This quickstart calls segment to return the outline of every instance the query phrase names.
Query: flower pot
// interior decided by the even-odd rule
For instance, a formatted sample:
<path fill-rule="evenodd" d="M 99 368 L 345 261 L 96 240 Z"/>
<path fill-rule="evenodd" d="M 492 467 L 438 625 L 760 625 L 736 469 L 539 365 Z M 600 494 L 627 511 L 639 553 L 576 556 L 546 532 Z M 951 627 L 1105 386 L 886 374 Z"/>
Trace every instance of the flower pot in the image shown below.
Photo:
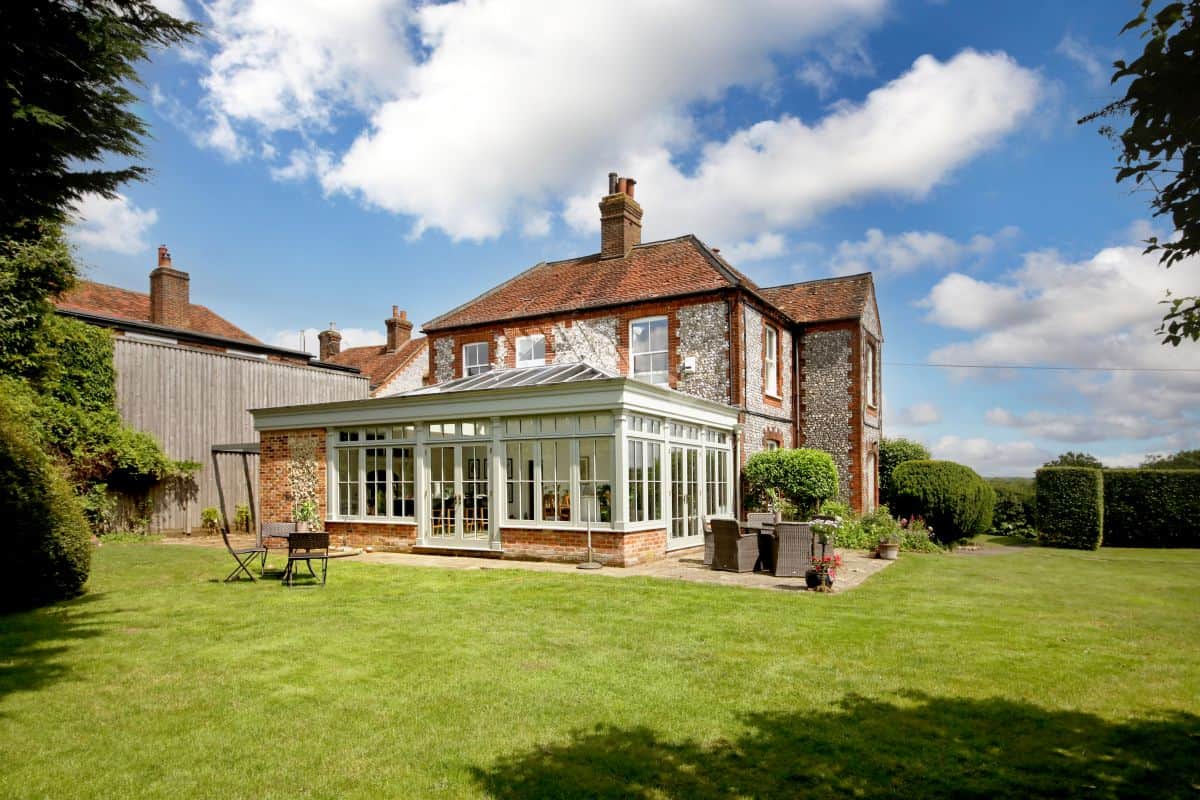
<path fill-rule="evenodd" d="M 877 547 L 877 551 L 880 558 L 886 560 L 897 560 L 900 546 L 898 543 L 884 542 L 880 542 Z"/>
<path fill-rule="evenodd" d="M 307 522 L 296 522 L 296 531 L 303 533 L 310 532 L 311 523 Z"/>
<path fill-rule="evenodd" d="M 833 584 L 833 576 L 828 574 L 821 575 L 814 569 L 808 569 L 805 574 L 806 588 L 814 590 L 830 589 Z"/>

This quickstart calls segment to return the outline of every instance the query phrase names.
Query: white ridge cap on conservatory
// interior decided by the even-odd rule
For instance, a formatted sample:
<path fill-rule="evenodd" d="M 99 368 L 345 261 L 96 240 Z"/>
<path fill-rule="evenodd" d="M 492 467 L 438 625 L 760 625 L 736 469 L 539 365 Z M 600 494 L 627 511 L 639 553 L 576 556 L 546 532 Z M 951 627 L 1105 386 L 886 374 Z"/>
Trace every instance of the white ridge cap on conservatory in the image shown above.
<path fill-rule="evenodd" d="M 403 393 L 398 396 L 417 396 L 443 394 L 456 392 L 582 382 L 615 378 L 619 376 L 584 362 L 575 362 L 517 368 L 495 368 L 470 376 L 455 379 Z"/>

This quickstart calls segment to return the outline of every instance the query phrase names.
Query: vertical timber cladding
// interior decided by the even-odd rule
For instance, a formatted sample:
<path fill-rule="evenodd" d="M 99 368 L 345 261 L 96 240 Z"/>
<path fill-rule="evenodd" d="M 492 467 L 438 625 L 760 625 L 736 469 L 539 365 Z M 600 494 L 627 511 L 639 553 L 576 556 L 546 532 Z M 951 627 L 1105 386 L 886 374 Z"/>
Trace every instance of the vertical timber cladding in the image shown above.
<path fill-rule="evenodd" d="M 747 304 L 743 304 L 742 322 L 744 341 L 744 381 L 746 414 L 743 425 L 743 459 L 766 448 L 765 441 L 768 435 L 779 441 L 781 447 L 788 448 L 795 446 L 793 438 L 793 338 L 789 326 L 772 322 L 779 336 L 779 399 L 774 403 L 765 397 L 763 369 L 763 347 L 765 320 L 761 313 Z"/>
<path fill-rule="evenodd" d="M 160 488 L 151 494 L 154 505 L 152 528 L 159 531 L 199 529 L 201 509 L 220 505 L 211 452 L 213 444 L 249 443 L 259 440 L 247 409 L 367 398 L 369 382 L 359 374 L 282 363 L 171 345 L 149 343 L 118 336 L 114 342 L 114 365 L 116 372 L 117 406 L 122 419 L 135 428 L 153 435 L 172 459 L 198 461 L 202 466 L 195 476 L 195 493 L 186 497 Z M 250 501 L 240 455 L 221 456 L 220 468 L 228 515 L 233 515 L 236 504 Z M 258 456 L 247 455 L 254 500 L 260 499 Z"/>
<path fill-rule="evenodd" d="M 851 404 L 853 379 L 852 372 L 852 343 L 855 324 L 837 328 L 808 330 L 803 334 L 803 363 L 801 389 L 803 446 L 827 451 L 832 456 L 838 472 L 840 501 L 852 503 L 852 423 Z"/>

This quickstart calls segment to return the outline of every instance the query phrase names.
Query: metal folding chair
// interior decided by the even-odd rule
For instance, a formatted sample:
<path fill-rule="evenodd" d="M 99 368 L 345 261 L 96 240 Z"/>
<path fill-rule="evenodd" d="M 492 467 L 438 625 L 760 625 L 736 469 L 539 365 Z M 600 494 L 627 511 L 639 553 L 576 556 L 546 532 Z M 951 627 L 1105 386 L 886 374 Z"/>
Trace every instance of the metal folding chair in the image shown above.
<path fill-rule="evenodd" d="M 260 576 L 262 576 L 265 566 L 267 552 L 265 547 L 259 545 L 242 548 L 234 548 L 229 539 L 227 526 L 221 525 L 221 534 L 225 545 L 228 551 L 235 559 L 238 565 L 223 581 L 230 582 L 239 578 L 242 572 L 254 582 L 255 578 L 248 568 L 257 557 L 260 563 Z"/>

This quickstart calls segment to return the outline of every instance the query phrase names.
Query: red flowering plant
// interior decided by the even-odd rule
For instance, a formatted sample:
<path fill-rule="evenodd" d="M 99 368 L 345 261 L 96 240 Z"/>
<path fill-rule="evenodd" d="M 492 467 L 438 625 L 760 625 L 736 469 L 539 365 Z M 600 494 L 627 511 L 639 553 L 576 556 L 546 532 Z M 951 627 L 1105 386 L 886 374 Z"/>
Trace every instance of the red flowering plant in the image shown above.
<path fill-rule="evenodd" d="M 841 568 L 842 564 L 841 554 L 834 554 L 832 555 L 816 556 L 811 559 L 813 569 L 819 577 L 823 578 L 828 575 L 831 578 L 836 576 L 837 570 Z"/>

